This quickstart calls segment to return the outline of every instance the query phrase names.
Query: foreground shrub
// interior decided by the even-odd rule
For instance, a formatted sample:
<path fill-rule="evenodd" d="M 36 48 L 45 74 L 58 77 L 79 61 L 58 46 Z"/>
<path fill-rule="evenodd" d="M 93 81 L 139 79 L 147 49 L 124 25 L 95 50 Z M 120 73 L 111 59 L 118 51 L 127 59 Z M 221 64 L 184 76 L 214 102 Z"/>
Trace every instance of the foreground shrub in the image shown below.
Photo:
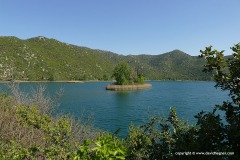
<path fill-rule="evenodd" d="M 96 139 L 99 131 L 83 124 L 75 121 L 74 119 L 67 116 L 51 116 L 51 115 L 47 107 L 50 106 L 49 99 L 44 99 L 43 93 L 40 93 L 40 95 L 35 95 L 32 97 L 28 97 L 20 92 L 19 94 L 17 90 L 15 90 L 11 97 L 6 94 L 0 94 L 0 159 L 68 159 L 74 156 L 73 151 L 78 149 L 83 143 L 86 138 L 92 141 Z M 35 104 L 36 101 L 33 99 L 37 98 L 42 100 Z M 41 108 L 41 104 L 45 104 L 44 108 Z M 28 98 L 26 101 L 26 97 Z"/>
<path fill-rule="evenodd" d="M 76 153 L 75 151 L 76 156 L 74 156 L 74 159 L 81 160 L 79 159 L 84 159 L 88 160 L 92 159 L 101 160 L 124 160 L 126 155 L 126 149 L 123 144 L 123 141 L 120 140 L 112 135 L 108 134 L 100 134 L 97 139 L 98 140 L 94 141 L 93 148 L 90 148 L 90 146 L 91 142 L 87 140 L 85 141 L 84 145 L 80 146 Z"/>
<path fill-rule="evenodd" d="M 132 125 L 129 130 L 129 135 L 126 142 L 128 147 L 129 153 L 128 158 L 131 159 L 174 159 L 175 155 L 174 152 L 187 150 L 190 151 L 194 148 L 194 141 L 197 130 L 198 130 L 196 126 L 187 124 L 185 121 L 178 119 L 175 109 L 170 109 L 170 113 L 168 118 L 156 117 L 151 118 L 148 123 L 142 126 L 135 127 Z"/>
<path fill-rule="evenodd" d="M 15 159 L 19 160 L 26 159 L 95 159 L 125 159 L 126 149 L 123 144 L 123 141 L 110 134 L 105 133 L 101 133 L 95 129 L 89 129 L 90 127 L 80 123 L 75 122 L 75 120 L 65 115 L 63 116 L 51 116 L 45 107 L 43 111 L 39 106 L 34 103 L 22 103 L 22 97 L 18 95 L 17 100 L 15 95 L 9 96 L 3 93 L 0 97 L 0 159 Z"/>

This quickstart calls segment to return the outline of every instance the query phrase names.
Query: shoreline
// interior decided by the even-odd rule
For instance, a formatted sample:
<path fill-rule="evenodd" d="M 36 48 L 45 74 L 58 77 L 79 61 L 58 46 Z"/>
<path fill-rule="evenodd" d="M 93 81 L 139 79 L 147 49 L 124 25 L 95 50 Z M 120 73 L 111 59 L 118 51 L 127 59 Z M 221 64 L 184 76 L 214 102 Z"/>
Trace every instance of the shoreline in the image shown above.
<path fill-rule="evenodd" d="M 95 82 L 116 82 L 113 80 L 106 81 L 100 80 L 88 80 L 84 81 L 83 79 L 83 81 L 73 80 L 67 80 L 51 81 L 28 81 L 20 80 L 16 80 L 14 81 L 0 81 L 0 83 L 13 83 L 11 82 L 18 83 L 80 83 Z M 192 80 L 174 80 L 176 81 L 172 80 L 146 80 L 146 82 L 214 82 L 212 81 L 205 81 L 199 80 L 198 81 Z"/>
<path fill-rule="evenodd" d="M 20 80 L 17 80 L 13 81 L 0 81 L 0 83 L 13 83 L 11 82 L 16 83 L 85 83 L 85 81 L 26 81 Z"/>
<path fill-rule="evenodd" d="M 96 82 L 116 82 L 112 80 L 107 81 L 97 80 L 88 80 L 84 81 L 74 80 L 67 80 L 51 81 L 29 81 L 19 80 L 16 80 L 12 81 L 0 81 L 0 83 L 81 83 Z"/>

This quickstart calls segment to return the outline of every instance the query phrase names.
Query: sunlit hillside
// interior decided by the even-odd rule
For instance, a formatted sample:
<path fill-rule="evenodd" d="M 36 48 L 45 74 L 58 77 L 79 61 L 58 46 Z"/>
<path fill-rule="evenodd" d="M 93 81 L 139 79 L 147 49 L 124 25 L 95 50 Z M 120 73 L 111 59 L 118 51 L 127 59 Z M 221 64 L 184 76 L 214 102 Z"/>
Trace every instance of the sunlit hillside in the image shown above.
<path fill-rule="evenodd" d="M 53 81 L 58 80 L 111 80 L 112 71 L 116 64 L 121 61 L 126 61 L 131 67 L 145 76 L 148 80 L 210 80 L 210 76 L 202 73 L 203 60 L 189 55 L 179 50 L 175 50 L 167 53 L 156 55 L 131 55 L 125 56 L 110 52 L 110 51 L 95 50 L 90 48 L 77 46 L 61 42 L 57 40 L 44 37 L 41 36 L 24 40 L 22 40 L 16 37 L 2 37 L 0 39 L 0 80 L 47 80 Z"/>

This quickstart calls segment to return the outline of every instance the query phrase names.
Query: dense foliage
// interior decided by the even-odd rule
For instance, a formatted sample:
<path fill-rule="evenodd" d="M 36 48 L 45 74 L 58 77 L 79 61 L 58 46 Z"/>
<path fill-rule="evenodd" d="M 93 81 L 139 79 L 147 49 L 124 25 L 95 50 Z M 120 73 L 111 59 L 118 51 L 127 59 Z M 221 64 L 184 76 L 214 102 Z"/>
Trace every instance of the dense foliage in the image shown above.
<path fill-rule="evenodd" d="M 116 81 L 117 86 L 118 85 L 122 85 L 137 84 L 143 84 L 145 83 L 143 75 L 142 75 L 136 71 L 130 68 L 128 64 L 125 62 L 121 62 L 117 64 L 113 71 L 113 73 L 112 77 L 114 77 Z"/>
<path fill-rule="evenodd" d="M 0 160 L 7 160 L 40 159 L 72 159 L 76 160 L 85 159 L 89 160 L 94 159 L 125 159 L 126 151 L 126 147 L 124 147 L 122 140 L 117 139 L 116 137 L 107 133 L 100 132 L 90 126 L 83 123 L 77 122 L 74 119 L 67 116 L 57 116 L 53 117 L 50 115 L 49 108 L 44 108 L 40 107 L 43 103 L 46 107 L 50 103 L 49 99 L 45 97 L 43 92 L 39 92 L 32 97 L 26 97 L 21 93 L 15 90 L 14 89 L 11 97 L 4 93 L 0 95 Z M 35 103 L 38 102 L 38 105 Z"/>
<path fill-rule="evenodd" d="M 210 75 L 206 75 L 201 72 L 204 61 L 177 50 L 165 54 L 157 55 L 133 55 L 125 56 L 106 51 L 94 50 L 89 48 L 76 46 L 43 37 L 37 37 L 25 40 L 22 40 L 15 37 L 0 37 L 0 80 L 47 80 L 51 81 L 62 80 L 111 80 L 111 76 L 114 68 L 119 62 L 124 61 L 128 63 L 130 67 L 142 74 L 146 79 L 157 80 L 210 80 Z"/>
<path fill-rule="evenodd" d="M 223 59 L 223 51 L 220 52 L 216 50 L 212 50 L 212 47 L 207 47 L 205 51 L 201 51 L 201 57 L 205 57 L 207 64 L 204 71 L 209 72 L 215 71 L 214 79 L 217 83 L 215 85 L 223 90 L 229 90 L 229 95 L 233 101 L 224 101 L 222 105 L 216 105 L 213 113 L 209 115 L 213 117 L 218 121 L 215 122 L 219 123 L 219 130 L 222 139 L 222 143 L 221 143 L 225 150 L 230 151 L 234 151 L 240 159 L 240 42 L 231 48 L 233 52 L 232 57 L 227 60 Z M 223 123 L 218 120 L 219 118 L 214 114 L 217 109 L 225 113 L 225 117 L 226 123 Z"/>
<path fill-rule="evenodd" d="M 120 85 L 125 85 L 129 84 L 130 79 L 131 71 L 128 64 L 124 62 L 120 62 L 119 65 L 118 63 L 114 69 L 112 77 L 114 77 L 116 81 L 117 84 Z"/>

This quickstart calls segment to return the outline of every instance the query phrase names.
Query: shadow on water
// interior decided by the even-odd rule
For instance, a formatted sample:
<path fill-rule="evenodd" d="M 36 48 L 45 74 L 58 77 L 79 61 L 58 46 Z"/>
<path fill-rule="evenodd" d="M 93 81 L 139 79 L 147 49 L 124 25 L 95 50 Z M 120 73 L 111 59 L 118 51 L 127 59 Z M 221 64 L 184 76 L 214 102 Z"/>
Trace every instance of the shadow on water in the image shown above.
<path fill-rule="evenodd" d="M 138 124 L 139 124 L 144 121 L 143 120 L 144 116 L 137 116 L 136 113 L 136 108 L 140 107 L 138 106 L 140 105 L 135 105 L 139 102 L 138 95 L 142 92 L 140 91 L 111 91 L 112 98 L 113 102 L 113 107 L 115 111 L 110 113 L 112 114 L 111 115 L 107 115 L 110 117 L 112 126 L 115 126 L 110 130 L 113 134 L 116 131 L 118 131 L 118 136 L 124 138 L 128 132 L 128 128 L 131 123 Z"/>
<path fill-rule="evenodd" d="M 116 92 L 115 96 L 114 96 L 116 100 L 116 104 L 117 103 L 119 107 L 123 107 L 127 106 L 127 105 L 130 100 L 130 93 L 126 91 L 120 91 Z"/>
<path fill-rule="evenodd" d="M 114 103 L 116 104 L 114 104 L 119 113 L 122 113 L 126 114 L 127 112 L 127 111 L 131 110 L 132 107 L 136 107 L 136 103 L 140 101 L 138 99 L 137 97 L 140 91 L 117 91 L 113 93 Z"/>

